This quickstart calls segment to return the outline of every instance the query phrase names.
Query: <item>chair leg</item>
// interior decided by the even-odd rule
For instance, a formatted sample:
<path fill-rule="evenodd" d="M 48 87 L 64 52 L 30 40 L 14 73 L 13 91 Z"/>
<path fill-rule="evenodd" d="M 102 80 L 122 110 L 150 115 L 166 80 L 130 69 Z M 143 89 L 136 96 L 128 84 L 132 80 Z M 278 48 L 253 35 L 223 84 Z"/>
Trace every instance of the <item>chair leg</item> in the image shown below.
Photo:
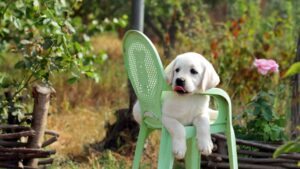
<path fill-rule="evenodd" d="M 226 134 L 227 140 L 228 152 L 230 165 L 230 169 L 238 169 L 238 164 L 237 153 L 236 144 L 236 140 L 235 136 L 234 131 L 231 125 L 230 124 L 228 128 L 227 126 Z"/>
<path fill-rule="evenodd" d="M 144 147 L 145 140 L 147 136 L 148 136 L 150 132 L 147 128 L 145 124 L 142 124 L 140 127 L 138 138 L 135 151 L 134 159 L 132 169 L 138 169 L 139 167 L 139 163 L 141 159 Z"/>
<path fill-rule="evenodd" d="M 174 159 L 172 151 L 172 143 L 170 134 L 168 132 L 165 127 L 162 127 L 161 134 L 160 148 L 159 153 L 158 165 L 158 169 L 172 169 L 173 165 Z"/>
<path fill-rule="evenodd" d="M 199 155 L 199 151 L 196 144 L 196 139 L 197 138 L 193 137 L 187 140 L 187 150 L 185 158 L 185 168 L 188 169 L 200 169 L 201 156 Z"/>

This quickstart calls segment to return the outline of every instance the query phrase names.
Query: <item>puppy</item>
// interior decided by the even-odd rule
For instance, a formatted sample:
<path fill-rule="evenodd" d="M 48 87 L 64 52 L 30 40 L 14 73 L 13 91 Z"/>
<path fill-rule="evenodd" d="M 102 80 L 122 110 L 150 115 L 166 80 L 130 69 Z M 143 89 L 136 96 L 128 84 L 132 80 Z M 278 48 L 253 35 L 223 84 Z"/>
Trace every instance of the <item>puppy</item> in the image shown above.
<path fill-rule="evenodd" d="M 211 110 L 209 107 L 210 96 L 197 94 L 205 91 L 218 85 L 220 81 L 219 77 L 212 65 L 200 54 L 190 52 L 179 55 L 166 67 L 165 71 L 167 78 L 167 82 L 172 86 L 173 92 L 167 92 L 164 98 L 162 108 L 162 123 L 169 132 L 172 138 L 172 148 L 174 155 L 177 159 L 184 159 L 186 151 L 185 125 L 194 125 L 196 128 L 196 135 L 198 147 L 201 153 L 206 155 L 211 154 L 213 145 L 210 134 L 210 118 L 213 119 L 217 117 L 217 111 Z M 133 114 L 136 121 L 140 123 L 142 118 L 138 101 L 137 101 L 133 109 Z M 145 115 L 149 115 L 149 112 L 145 112 Z M 209 116 L 213 115 L 213 117 Z"/>

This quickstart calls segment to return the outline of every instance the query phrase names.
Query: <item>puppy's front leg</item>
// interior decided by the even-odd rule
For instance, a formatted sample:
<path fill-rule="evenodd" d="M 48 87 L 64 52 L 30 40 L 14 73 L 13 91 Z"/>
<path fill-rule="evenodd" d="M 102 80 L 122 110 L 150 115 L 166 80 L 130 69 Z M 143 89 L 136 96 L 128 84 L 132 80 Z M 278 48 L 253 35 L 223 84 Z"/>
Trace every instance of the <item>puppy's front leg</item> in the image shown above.
<path fill-rule="evenodd" d="M 178 159 L 182 159 L 185 157 L 186 149 L 185 129 L 183 125 L 175 119 L 167 116 L 163 116 L 162 118 L 162 122 L 170 134 L 172 138 L 172 148 L 174 156 Z"/>
<path fill-rule="evenodd" d="M 141 109 L 139 103 L 139 101 L 138 101 L 134 104 L 133 109 L 133 116 L 137 123 L 140 124 L 141 124 L 142 119 L 141 114 Z"/>
<path fill-rule="evenodd" d="M 193 121 L 193 123 L 196 128 L 196 135 L 198 146 L 198 147 L 200 150 L 204 155 L 208 155 L 212 153 L 213 145 L 211 138 L 210 131 L 209 116 L 206 114 L 205 113 L 198 115 Z"/>

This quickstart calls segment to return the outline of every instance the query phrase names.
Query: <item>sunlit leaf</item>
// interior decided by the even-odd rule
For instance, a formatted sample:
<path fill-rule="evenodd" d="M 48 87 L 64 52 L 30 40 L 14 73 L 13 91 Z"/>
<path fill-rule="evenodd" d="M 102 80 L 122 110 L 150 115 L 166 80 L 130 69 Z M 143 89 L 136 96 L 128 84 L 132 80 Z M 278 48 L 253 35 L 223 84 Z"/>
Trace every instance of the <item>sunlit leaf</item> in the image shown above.
<path fill-rule="evenodd" d="M 33 2 L 33 6 L 35 11 L 38 11 L 40 7 L 39 0 L 34 0 Z"/>
<path fill-rule="evenodd" d="M 24 39 L 19 42 L 24 45 L 32 44 L 32 42 L 28 40 L 27 40 Z"/>
<path fill-rule="evenodd" d="M 291 65 L 291 66 L 285 74 L 284 77 L 287 77 L 292 76 L 296 74 L 300 73 L 300 62 L 297 62 Z"/>
<path fill-rule="evenodd" d="M 300 151 L 300 136 L 298 139 L 298 144 L 296 139 L 296 141 L 290 141 L 283 145 L 278 148 L 277 149 L 274 153 L 273 156 L 273 158 L 277 158 L 280 155 L 284 153 L 294 152 L 299 153 Z"/>
<path fill-rule="evenodd" d="M 65 24 L 68 29 L 70 32 L 71 33 L 75 33 L 76 32 L 73 26 L 67 21 L 65 21 Z"/>

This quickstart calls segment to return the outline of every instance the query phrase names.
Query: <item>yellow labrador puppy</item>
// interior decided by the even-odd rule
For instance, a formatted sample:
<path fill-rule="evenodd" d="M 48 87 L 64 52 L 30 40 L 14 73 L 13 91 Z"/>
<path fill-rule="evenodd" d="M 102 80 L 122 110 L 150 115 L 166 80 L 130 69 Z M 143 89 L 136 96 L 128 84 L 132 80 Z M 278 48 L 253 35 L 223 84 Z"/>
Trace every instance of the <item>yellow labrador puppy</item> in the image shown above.
<path fill-rule="evenodd" d="M 210 134 L 210 119 L 215 119 L 217 115 L 217 112 L 209 108 L 210 96 L 195 94 L 203 92 L 218 85 L 220 81 L 219 77 L 212 65 L 201 54 L 190 52 L 179 55 L 166 67 L 165 72 L 167 76 L 167 82 L 171 85 L 174 92 L 168 92 L 164 98 L 162 109 L 162 122 L 163 124 L 169 132 L 172 138 L 172 145 L 174 156 L 178 159 L 183 159 L 186 152 L 186 147 L 185 130 L 184 125 L 194 125 L 196 128 L 196 136 L 199 150 L 206 155 L 211 154 L 213 145 Z M 141 117 L 139 104 L 138 102 L 134 105 L 133 112 L 134 118 L 139 124 L 141 121 Z M 151 116 L 151 113 L 147 112 L 144 114 Z"/>

